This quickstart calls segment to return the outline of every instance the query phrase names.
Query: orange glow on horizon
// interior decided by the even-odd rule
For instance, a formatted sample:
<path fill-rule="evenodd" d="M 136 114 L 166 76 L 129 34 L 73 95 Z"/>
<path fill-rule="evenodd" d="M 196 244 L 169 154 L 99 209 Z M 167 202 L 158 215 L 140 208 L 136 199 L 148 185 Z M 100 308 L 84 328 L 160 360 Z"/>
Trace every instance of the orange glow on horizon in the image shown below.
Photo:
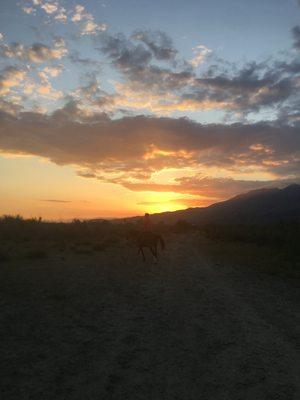
<path fill-rule="evenodd" d="M 178 190 L 180 184 L 178 180 L 181 176 L 192 177 L 198 172 L 194 169 L 187 167 L 182 170 L 174 168 L 164 169 L 153 174 L 151 181 L 141 181 L 125 187 L 120 184 L 102 182 L 96 179 L 89 179 L 77 176 L 73 166 L 59 166 L 43 158 L 20 154 L 7 153 L 0 156 L 0 167 L 5 171 L 10 171 L 2 176 L 3 186 L 6 190 L 1 193 L 0 215 L 8 214 L 13 215 L 19 214 L 26 218 L 31 217 L 40 217 L 52 220 L 70 220 L 74 218 L 84 219 L 103 218 L 122 218 L 144 214 L 146 212 L 151 214 L 169 211 L 174 211 L 191 207 L 204 207 L 221 200 L 220 195 L 216 195 L 214 188 L 207 188 L 206 195 L 197 193 L 193 186 L 189 189 L 182 187 L 182 191 Z M 153 148 L 146 156 L 150 158 L 154 157 L 169 156 L 174 153 Z M 259 177 L 258 170 L 241 173 L 237 173 L 238 179 L 243 175 L 249 179 Z M 226 176 L 225 171 L 217 170 L 218 176 Z M 189 158 L 189 153 L 180 155 Z"/>

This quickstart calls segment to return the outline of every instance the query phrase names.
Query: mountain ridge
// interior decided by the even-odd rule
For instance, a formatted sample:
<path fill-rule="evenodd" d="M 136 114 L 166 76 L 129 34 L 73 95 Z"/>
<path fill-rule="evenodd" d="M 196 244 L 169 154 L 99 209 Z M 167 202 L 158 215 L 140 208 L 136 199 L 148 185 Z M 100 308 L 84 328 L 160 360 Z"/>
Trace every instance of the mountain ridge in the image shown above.
<path fill-rule="evenodd" d="M 151 218 L 154 223 L 163 222 L 173 224 L 181 220 L 195 224 L 222 223 L 260 223 L 283 222 L 287 221 L 300 222 L 300 184 L 292 184 L 282 189 L 276 188 L 267 188 L 257 189 L 237 195 L 227 200 L 212 204 L 206 207 L 201 207 L 189 208 L 182 210 L 151 214 Z M 127 221 L 134 221 L 142 217 L 132 217 L 124 219 Z"/>

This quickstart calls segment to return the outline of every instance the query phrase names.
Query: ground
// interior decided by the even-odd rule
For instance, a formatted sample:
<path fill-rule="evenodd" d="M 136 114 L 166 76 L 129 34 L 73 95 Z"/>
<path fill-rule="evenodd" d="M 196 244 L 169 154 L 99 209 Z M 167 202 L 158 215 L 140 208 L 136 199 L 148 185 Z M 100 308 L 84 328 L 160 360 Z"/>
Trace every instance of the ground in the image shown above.
<path fill-rule="evenodd" d="M 177 400 L 288 400 L 300 398 L 299 367 L 299 306 L 299 280 L 264 273 L 242 265 L 231 265 L 220 257 L 218 263 L 197 244 L 197 238 L 188 234 L 166 237 L 167 247 L 157 265 L 149 258 L 146 263 L 141 262 L 135 249 L 123 243 L 98 252 L 75 252 L 71 249 L 63 251 L 54 250 L 45 258 L 12 259 L 0 265 L 1 390 L 3 399 L 72 400 L 106 399 Z"/>

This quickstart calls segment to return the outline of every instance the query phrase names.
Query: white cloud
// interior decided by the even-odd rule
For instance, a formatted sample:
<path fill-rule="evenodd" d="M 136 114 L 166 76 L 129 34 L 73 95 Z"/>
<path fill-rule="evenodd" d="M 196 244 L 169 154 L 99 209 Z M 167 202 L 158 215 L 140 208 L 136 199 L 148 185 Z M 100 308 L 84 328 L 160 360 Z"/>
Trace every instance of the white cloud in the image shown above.
<path fill-rule="evenodd" d="M 66 22 L 67 20 L 66 8 L 61 7 L 59 1 L 49 0 L 48 1 L 42 0 L 31 0 L 32 4 L 32 6 L 22 6 L 22 10 L 27 14 L 31 14 L 35 12 L 36 11 L 38 7 L 44 11 L 45 13 L 54 17 L 54 20 L 61 22 Z"/>
<path fill-rule="evenodd" d="M 59 6 L 57 2 L 51 3 L 45 2 L 47 3 L 41 4 L 41 7 L 46 13 L 51 14 L 52 14 L 58 11 L 58 8 Z"/>
<path fill-rule="evenodd" d="M 75 24 L 81 23 L 80 24 L 80 33 L 82 36 L 85 35 L 94 35 L 107 29 L 107 25 L 103 23 L 101 24 L 96 23 L 92 14 L 86 12 L 84 6 L 78 4 L 78 5 L 75 6 L 73 15 L 71 19 Z"/>
<path fill-rule="evenodd" d="M 38 74 L 44 84 L 48 84 L 49 82 L 49 78 L 52 77 L 57 77 L 62 72 L 63 68 L 63 66 L 62 65 L 59 65 L 55 66 L 48 66 L 42 69 Z"/>
<path fill-rule="evenodd" d="M 0 94 L 2 95 L 6 95 L 10 93 L 12 87 L 15 87 L 21 85 L 24 80 L 26 76 L 26 72 L 16 67 L 6 67 L 2 72 L 0 75 Z"/>
<path fill-rule="evenodd" d="M 40 43 L 36 43 L 31 46 L 26 46 L 20 43 L 13 43 L 9 45 L 5 44 L 0 47 L 0 52 L 1 56 L 9 58 L 17 58 L 23 60 L 29 61 L 35 63 L 42 63 L 49 60 L 54 59 L 60 59 L 68 53 L 64 40 L 61 38 L 57 38 L 54 43 L 53 47 L 48 46 Z"/>
<path fill-rule="evenodd" d="M 107 30 L 107 25 L 105 24 L 98 24 L 96 23 L 92 20 L 88 20 L 82 25 L 80 31 L 82 36 L 85 35 L 94 35 L 98 33 L 98 32 L 102 32 Z"/>
<path fill-rule="evenodd" d="M 55 15 L 54 19 L 60 22 L 66 22 L 67 20 L 66 9 L 64 8 L 60 8 L 59 13 Z"/>
<path fill-rule="evenodd" d="M 3 41 L 4 40 L 4 36 L 1 32 L 0 34 L 0 41 Z"/>
<path fill-rule="evenodd" d="M 18 93 L 21 92 L 24 98 L 22 100 L 29 98 L 30 95 L 30 100 L 39 101 L 42 99 L 44 99 L 48 101 L 52 101 L 60 99 L 63 95 L 61 91 L 54 89 L 49 81 L 46 73 L 42 71 L 38 73 L 38 74 L 41 79 L 41 82 L 38 82 L 33 79 L 29 77 L 25 80 L 18 82 L 18 86 L 20 86 Z M 8 99 L 11 100 L 11 97 Z"/>
<path fill-rule="evenodd" d="M 204 60 L 212 51 L 212 50 L 208 48 L 204 45 L 197 45 L 192 49 L 194 56 L 189 62 L 193 67 L 197 67 L 201 64 L 202 64 Z"/>
<path fill-rule="evenodd" d="M 62 72 L 63 68 L 61 65 L 57 65 L 59 66 L 54 66 L 46 67 L 44 68 L 44 72 L 48 74 L 48 75 L 52 77 L 56 77 Z"/>
<path fill-rule="evenodd" d="M 23 5 L 22 10 L 25 12 L 23 13 L 30 14 L 34 13 L 35 9 L 33 7 L 24 6 Z"/>
<path fill-rule="evenodd" d="M 56 100 L 62 97 L 63 95 L 61 91 L 53 89 L 49 82 L 48 84 L 43 84 L 36 87 L 37 91 L 40 96 L 44 97 L 48 100 Z"/>
<path fill-rule="evenodd" d="M 76 23 L 82 20 L 87 14 L 84 13 L 85 9 L 84 6 L 80 5 L 76 5 L 75 8 L 74 14 L 71 19 L 72 21 Z"/>

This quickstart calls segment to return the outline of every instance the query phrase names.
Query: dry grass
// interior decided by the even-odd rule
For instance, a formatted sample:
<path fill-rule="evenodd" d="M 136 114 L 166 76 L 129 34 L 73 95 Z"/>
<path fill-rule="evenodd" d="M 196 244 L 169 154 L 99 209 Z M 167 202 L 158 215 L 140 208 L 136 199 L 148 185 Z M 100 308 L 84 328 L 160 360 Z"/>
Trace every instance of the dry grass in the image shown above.
<path fill-rule="evenodd" d="M 196 241 L 196 246 L 203 252 L 209 255 L 210 259 L 217 264 L 229 263 L 233 265 L 250 267 L 254 270 L 267 273 L 280 275 L 298 279 L 300 278 L 300 260 L 299 255 L 292 253 L 288 247 L 260 246 L 253 243 L 232 242 L 217 240 L 213 240 L 198 234 Z"/>
<path fill-rule="evenodd" d="M 296 342 L 299 332 L 297 321 L 298 305 L 298 286 L 296 281 L 266 274 L 247 273 L 244 268 L 234 268 L 226 259 L 241 263 L 242 248 L 249 264 L 253 259 L 251 246 L 227 245 L 212 242 L 190 233 L 164 236 L 167 245 L 165 251 L 160 253 L 159 263 L 155 264 L 147 252 L 147 262 L 143 263 L 135 248 L 121 242 L 117 244 L 111 239 L 95 241 L 83 240 L 63 241 L 0 241 L 0 251 L 11 258 L 0 265 L 0 323 L 1 359 L 4 366 L 1 372 L 1 398 L 8 400 L 19 399 L 45 400 L 118 399 L 145 400 L 162 399 L 199 400 L 199 392 L 204 399 L 259 399 L 266 393 L 265 399 L 292 399 L 299 388 L 297 376 Z M 48 258 L 26 258 L 26 253 L 36 254 L 37 250 L 44 251 Z M 222 268 L 210 261 L 210 257 L 222 263 Z M 83 249 L 92 251 L 80 254 Z M 93 248 L 101 245 L 99 252 Z"/>

